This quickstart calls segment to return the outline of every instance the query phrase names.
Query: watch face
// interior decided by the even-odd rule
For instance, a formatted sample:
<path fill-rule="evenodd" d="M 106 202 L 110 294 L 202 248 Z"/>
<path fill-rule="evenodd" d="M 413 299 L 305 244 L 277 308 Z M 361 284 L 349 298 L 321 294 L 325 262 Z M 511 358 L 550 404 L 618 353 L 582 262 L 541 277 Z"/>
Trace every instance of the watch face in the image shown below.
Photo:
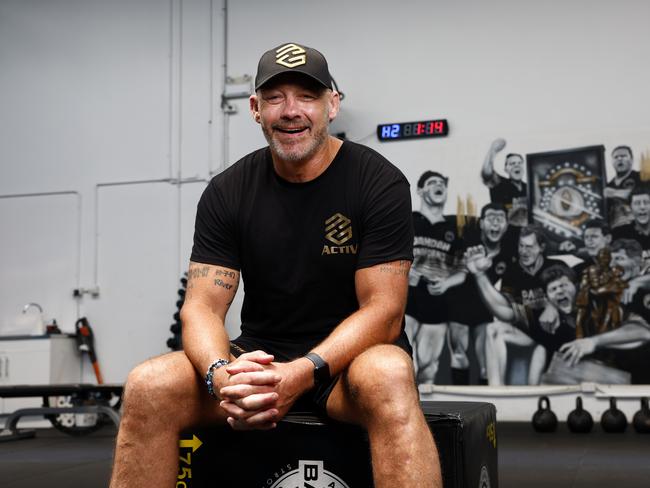
<path fill-rule="evenodd" d="M 316 367 L 314 371 L 314 375 L 315 383 L 320 384 L 328 382 L 331 379 L 329 370 L 329 366 L 325 363 L 323 365 Z"/>
<path fill-rule="evenodd" d="M 329 381 L 331 378 L 328 364 L 324 361 L 321 357 L 314 353 L 309 353 L 304 356 L 308 359 L 313 363 L 315 367 L 314 372 L 314 378 L 315 384 L 321 384 Z"/>

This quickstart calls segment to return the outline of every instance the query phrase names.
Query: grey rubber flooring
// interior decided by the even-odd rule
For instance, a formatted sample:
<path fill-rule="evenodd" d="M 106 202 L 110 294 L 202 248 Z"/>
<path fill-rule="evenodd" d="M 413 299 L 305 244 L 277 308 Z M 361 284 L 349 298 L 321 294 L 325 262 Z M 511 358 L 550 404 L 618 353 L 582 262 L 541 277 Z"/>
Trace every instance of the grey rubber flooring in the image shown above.
<path fill-rule="evenodd" d="M 605 434 L 597 425 L 592 433 L 584 435 L 571 434 L 563 423 L 554 434 L 535 434 L 528 423 L 500 423 L 498 427 L 499 473 L 499 488 L 601 488 L 614 486 L 618 488 L 650 488 L 650 435 L 638 435 L 630 427 L 625 434 Z M 115 430 L 111 425 L 86 437 L 71 437 L 50 429 L 39 430 L 35 438 L 0 443 L 0 488 L 92 488 L 107 487 L 109 478 Z M 223 487 L 228 488 L 248 488 L 244 487 Z"/>

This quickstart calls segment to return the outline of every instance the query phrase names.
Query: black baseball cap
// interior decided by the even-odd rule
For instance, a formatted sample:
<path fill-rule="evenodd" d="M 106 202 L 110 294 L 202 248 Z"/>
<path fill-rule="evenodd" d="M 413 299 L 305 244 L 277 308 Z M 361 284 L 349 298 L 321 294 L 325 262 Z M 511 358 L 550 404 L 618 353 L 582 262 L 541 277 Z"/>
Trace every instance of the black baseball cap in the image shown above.
<path fill-rule="evenodd" d="M 276 76 L 288 72 L 300 73 L 310 77 L 328 89 L 332 89 L 332 81 L 327 62 L 324 56 L 318 51 L 312 48 L 294 43 L 286 43 L 264 53 L 260 59 L 255 80 L 255 91 Z"/>

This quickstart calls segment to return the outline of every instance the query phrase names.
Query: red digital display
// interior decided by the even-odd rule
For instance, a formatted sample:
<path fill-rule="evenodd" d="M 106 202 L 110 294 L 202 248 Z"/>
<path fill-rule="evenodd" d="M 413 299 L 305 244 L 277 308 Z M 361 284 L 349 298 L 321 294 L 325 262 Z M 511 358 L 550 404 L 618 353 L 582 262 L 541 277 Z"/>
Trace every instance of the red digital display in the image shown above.
<path fill-rule="evenodd" d="M 381 124 L 377 126 L 377 135 L 380 141 L 386 141 L 406 139 L 433 137 L 440 137 L 447 136 L 449 131 L 448 123 L 446 119 L 439 119 L 437 120 L 429 120 L 403 123 Z"/>

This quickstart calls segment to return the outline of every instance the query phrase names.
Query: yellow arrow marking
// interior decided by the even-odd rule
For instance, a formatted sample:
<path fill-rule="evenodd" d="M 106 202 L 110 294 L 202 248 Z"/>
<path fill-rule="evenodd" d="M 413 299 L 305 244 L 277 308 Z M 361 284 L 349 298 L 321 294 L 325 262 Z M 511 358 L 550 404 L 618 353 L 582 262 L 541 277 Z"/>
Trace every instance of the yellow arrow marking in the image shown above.
<path fill-rule="evenodd" d="M 194 434 L 192 439 L 181 439 L 179 442 L 179 447 L 182 448 L 192 448 L 192 452 L 194 452 L 203 444 L 201 440 L 196 437 Z"/>

